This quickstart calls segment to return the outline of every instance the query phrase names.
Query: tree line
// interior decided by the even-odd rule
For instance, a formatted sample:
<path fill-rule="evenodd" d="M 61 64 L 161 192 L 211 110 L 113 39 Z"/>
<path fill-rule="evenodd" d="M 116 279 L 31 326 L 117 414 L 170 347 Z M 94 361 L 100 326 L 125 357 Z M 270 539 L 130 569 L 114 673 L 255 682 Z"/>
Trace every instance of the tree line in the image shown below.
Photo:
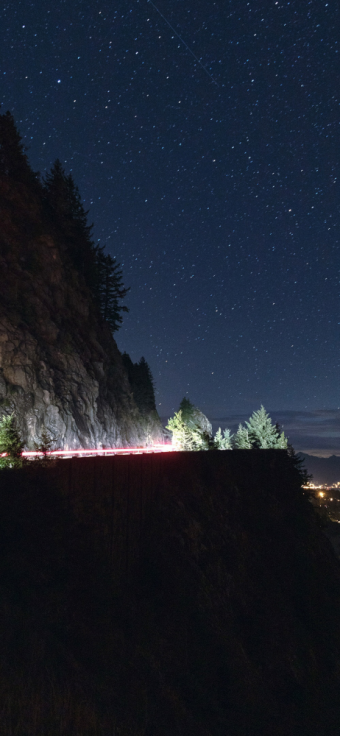
<path fill-rule="evenodd" d="M 199 419 L 199 415 L 205 416 L 184 396 L 177 413 L 168 421 L 167 428 L 172 434 L 172 443 L 176 449 L 193 451 L 215 449 L 220 450 L 243 449 L 288 449 L 288 440 L 277 424 L 273 425 L 270 417 L 263 406 L 258 410 L 254 412 L 244 426 L 240 423 L 237 431 L 233 436 L 228 428 L 223 431 L 219 428 L 214 437 L 205 430 L 202 430 L 202 423 Z"/>
<path fill-rule="evenodd" d="M 123 302 L 129 290 L 124 286 L 121 267 L 114 257 L 105 251 L 105 247 L 94 243 L 92 235 L 93 225 L 88 223 L 88 212 L 84 209 L 79 190 L 71 174 L 66 173 L 60 161 L 56 160 L 49 173 L 43 178 L 31 169 L 25 149 L 11 113 L 0 114 L 0 180 L 8 182 L 13 186 L 24 185 L 39 202 L 44 225 L 56 235 L 64 255 L 74 267 L 90 291 L 99 318 L 110 326 L 112 332 L 117 331 L 122 324 L 122 312 L 129 312 L 128 308 Z"/>

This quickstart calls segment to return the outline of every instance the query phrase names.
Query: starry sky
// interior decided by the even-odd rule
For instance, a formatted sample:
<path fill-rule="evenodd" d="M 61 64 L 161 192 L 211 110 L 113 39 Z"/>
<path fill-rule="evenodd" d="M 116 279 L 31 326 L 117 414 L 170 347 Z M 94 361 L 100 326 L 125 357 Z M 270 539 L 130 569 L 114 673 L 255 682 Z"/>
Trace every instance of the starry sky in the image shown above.
<path fill-rule="evenodd" d="M 24 140 L 32 167 L 44 174 L 58 156 L 74 177 L 94 225 L 93 235 L 123 265 L 124 285 L 132 287 L 126 301 L 130 311 L 116 337 L 119 349 L 128 351 L 135 362 L 144 354 L 156 382 L 158 412 L 164 417 L 172 414 L 185 394 L 211 419 L 248 416 L 263 403 L 275 420 L 299 417 L 303 425 L 320 426 L 320 417 L 327 418 L 327 431 L 321 442 L 296 439 L 298 449 L 340 453 L 339 348 L 340 317 L 339 302 L 339 131 L 339 5 L 334 1 L 212 0 L 124 0 L 20 0 L 3 4 L 0 13 L 2 111 L 11 110 Z"/>

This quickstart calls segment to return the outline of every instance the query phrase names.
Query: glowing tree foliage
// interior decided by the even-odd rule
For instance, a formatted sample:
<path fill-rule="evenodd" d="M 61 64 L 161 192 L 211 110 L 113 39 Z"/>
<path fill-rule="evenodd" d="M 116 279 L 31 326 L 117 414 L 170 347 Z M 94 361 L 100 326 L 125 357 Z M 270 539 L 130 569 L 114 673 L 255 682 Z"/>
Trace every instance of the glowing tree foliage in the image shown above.
<path fill-rule="evenodd" d="M 233 441 L 233 445 L 235 449 L 252 449 L 252 444 L 250 440 L 249 435 L 248 429 L 239 424 L 238 430 L 234 436 Z"/>
<path fill-rule="evenodd" d="M 170 418 L 166 427 L 168 429 L 172 432 L 172 441 L 173 447 L 177 450 L 197 451 L 207 449 L 207 447 L 205 439 L 201 432 L 194 426 L 189 426 L 183 418 L 182 411 L 181 409 L 179 412 L 175 413 L 174 417 Z"/>
<path fill-rule="evenodd" d="M 214 449 L 223 450 L 232 450 L 232 440 L 233 438 L 229 429 L 225 429 L 222 434 L 221 428 L 219 428 L 215 435 L 213 443 Z"/>
<path fill-rule="evenodd" d="M 15 424 L 14 415 L 3 416 L 0 422 L 0 453 L 6 453 L 6 456 L 0 458 L 0 468 L 6 468 L 21 467 L 22 463 L 22 459 L 21 454 L 23 450 L 23 443 L 22 443 L 17 429 Z"/>
<path fill-rule="evenodd" d="M 243 449 L 281 449 L 288 450 L 288 441 L 278 425 L 273 425 L 270 417 L 262 405 L 258 411 L 254 411 L 252 415 L 245 425 L 239 424 L 236 434 L 232 436 L 229 428 L 222 431 L 220 427 L 213 439 L 211 433 L 206 431 L 206 425 L 202 424 L 200 416 L 211 426 L 206 418 L 188 399 L 184 398 L 181 403 L 179 412 L 174 415 L 169 421 L 167 427 L 172 433 L 173 437 L 172 442 L 174 447 L 179 450 L 201 450 L 216 449 L 220 450 Z"/>
<path fill-rule="evenodd" d="M 262 405 L 258 411 L 254 411 L 248 422 L 246 422 L 249 438 L 252 447 L 262 449 L 288 449 L 288 443 L 283 431 L 280 433 L 277 426 L 273 425 L 270 417 Z"/>

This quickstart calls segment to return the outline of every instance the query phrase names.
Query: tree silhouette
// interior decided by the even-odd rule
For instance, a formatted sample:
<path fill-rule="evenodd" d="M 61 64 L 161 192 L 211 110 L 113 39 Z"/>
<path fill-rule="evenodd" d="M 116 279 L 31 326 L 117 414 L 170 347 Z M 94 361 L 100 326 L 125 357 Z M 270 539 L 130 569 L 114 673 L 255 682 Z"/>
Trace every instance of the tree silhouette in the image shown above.
<path fill-rule="evenodd" d="M 155 394 L 154 389 L 154 382 L 150 368 L 144 357 L 141 358 L 139 362 L 134 364 L 128 354 L 124 353 L 122 356 L 123 362 L 126 369 L 133 394 L 133 396 L 138 408 L 142 414 L 149 413 L 156 410 Z"/>
<path fill-rule="evenodd" d="M 122 317 L 121 312 L 129 312 L 128 307 L 120 304 L 130 290 L 130 287 L 125 288 L 122 279 L 122 271 L 119 263 L 109 254 L 105 254 L 102 248 L 98 248 L 96 255 L 96 261 L 98 272 L 98 290 L 101 316 L 104 321 L 108 322 L 113 332 L 118 330 L 122 322 Z"/>
<path fill-rule="evenodd" d="M 75 268 L 82 276 L 91 293 L 103 321 L 107 322 L 113 332 L 118 330 L 122 322 L 122 312 L 129 312 L 128 308 L 121 303 L 130 289 L 123 286 L 121 265 L 110 255 L 104 252 L 104 247 L 94 244 L 92 237 L 92 231 L 93 225 L 89 225 L 87 220 L 88 212 L 84 209 L 78 187 L 75 184 L 71 174 L 67 175 L 58 158 L 44 180 L 45 202 L 49 214 L 52 218 L 56 228 L 62 233 L 62 241 Z"/>
<path fill-rule="evenodd" d="M 93 242 L 91 233 L 93 225 L 88 225 L 87 218 L 88 212 L 84 209 L 78 187 L 75 184 L 71 174 L 67 175 L 58 158 L 52 167 L 51 172 L 46 175 L 44 183 L 45 201 L 49 210 L 49 214 L 58 230 L 61 230 L 64 244 L 73 264 L 79 273 L 83 275 L 86 283 L 92 291 L 96 292 L 98 279 L 97 254 L 97 249 Z"/>

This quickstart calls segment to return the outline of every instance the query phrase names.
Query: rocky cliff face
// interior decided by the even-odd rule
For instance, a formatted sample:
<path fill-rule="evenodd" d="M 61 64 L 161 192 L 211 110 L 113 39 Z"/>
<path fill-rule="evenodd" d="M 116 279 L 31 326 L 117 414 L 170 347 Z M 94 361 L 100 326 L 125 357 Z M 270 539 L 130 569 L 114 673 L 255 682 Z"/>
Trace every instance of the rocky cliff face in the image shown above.
<path fill-rule="evenodd" d="M 201 433 L 208 435 L 210 438 L 212 435 L 212 426 L 205 414 L 200 411 L 197 407 L 194 407 L 191 418 L 190 422 L 199 429 Z"/>
<path fill-rule="evenodd" d="M 24 185 L 2 179 L 0 185 L 0 414 L 14 412 L 23 439 L 28 449 L 41 440 L 42 428 L 46 429 L 56 447 L 64 448 L 106 446 L 138 446 L 162 439 L 161 425 L 156 411 L 143 417 L 137 409 L 119 351 L 108 327 L 100 323 L 87 288 L 81 277 L 73 268 L 56 233 L 45 225 L 39 198 Z"/>

